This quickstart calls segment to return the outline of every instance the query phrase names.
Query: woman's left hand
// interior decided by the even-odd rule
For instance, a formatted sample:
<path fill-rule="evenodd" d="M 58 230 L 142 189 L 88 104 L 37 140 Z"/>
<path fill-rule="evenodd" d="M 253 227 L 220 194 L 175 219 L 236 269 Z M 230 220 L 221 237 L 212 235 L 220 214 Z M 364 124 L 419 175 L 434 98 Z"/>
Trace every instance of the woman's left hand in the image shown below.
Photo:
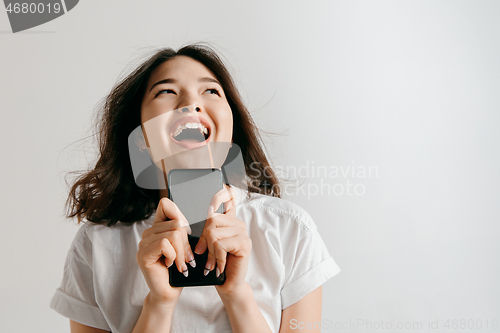
<path fill-rule="evenodd" d="M 202 254 L 208 248 L 209 252 L 205 268 L 205 272 L 215 269 L 220 273 L 225 271 L 226 277 L 225 283 L 216 287 L 219 294 L 230 294 L 243 290 L 248 286 L 245 280 L 247 272 L 252 243 L 248 235 L 245 222 L 236 219 L 236 209 L 234 199 L 234 193 L 232 189 L 226 185 L 225 188 L 217 192 L 212 199 L 209 210 L 207 219 L 201 236 L 195 248 L 195 253 Z M 213 212 L 224 202 L 225 213 L 222 214 Z"/>

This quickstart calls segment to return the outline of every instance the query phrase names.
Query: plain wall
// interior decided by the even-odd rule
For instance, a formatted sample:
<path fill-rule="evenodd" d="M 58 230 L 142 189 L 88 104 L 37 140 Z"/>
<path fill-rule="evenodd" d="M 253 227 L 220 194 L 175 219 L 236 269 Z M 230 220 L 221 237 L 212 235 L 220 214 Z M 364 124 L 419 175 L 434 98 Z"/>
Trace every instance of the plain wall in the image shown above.
<path fill-rule="evenodd" d="M 429 322 L 451 332 L 466 319 L 467 331 L 484 330 L 500 319 L 499 219 L 500 215 L 500 2 L 496 1 L 122 1 L 81 0 L 73 10 L 55 20 L 21 33 L 11 34 L 6 12 L 0 8 L 0 97 L 2 146 L 0 259 L 2 264 L 0 291 L 0 332 L 69 332 L 68 320 L 49 308 L 49 301 L 61 281 L 66 254 L 78 226 L 65 218 L 63 208 L 68 190 L 64 180 L 66 171 L 84 169 L 93 159 L 92 140 L 78 141 L 91 133 L 93 109 L 123 74 L 127 73 L 142 55 L 154 48 L 168 46 L 177 48 L 189 42 L 206 41 L 224 56 L 259 127 L 274 134 L 263 135 L 273 165 L 298 174 L 300 189 L 288 182 L 285 197 L 306 209 L 314 219 L 329 250 L 342 271 L 323 286 L 323 332 L 380 332 L 389 326 L 405 332 L 429 332 Z"/>

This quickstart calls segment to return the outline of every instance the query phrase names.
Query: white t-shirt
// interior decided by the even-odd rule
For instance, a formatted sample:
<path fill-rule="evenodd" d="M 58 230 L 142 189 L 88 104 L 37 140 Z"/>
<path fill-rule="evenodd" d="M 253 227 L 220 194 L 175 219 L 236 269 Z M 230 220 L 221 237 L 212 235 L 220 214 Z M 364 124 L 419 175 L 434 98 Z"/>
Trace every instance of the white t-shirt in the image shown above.
<path fill-rule="evenodd" d="M 236 188 L 236 217 L 246 223 L 249 236 L 252 241 L 252 248 L 246 280 L 251 287 L 258 306 L 272 331 L 279 332 L 282 310 L 293 304 L 337 274 L 340 270 L 326 248 L 310 215 L 296 205 L 283 199 L 252 193 L 249 201 L 246 191 Z M 136 261 L 136 255 L 143 231 L 153 225 L 154 214 L 149 219 L 130 224 L 117 223 L 111 227 L 85 222 L 78 231 L 67 255 L 62 282 L 51 301 L 50 307 L 62 315 L 82 324 L 118 333 L 131 332 L 139 318 L 144 300 L 149 291 L 148 287 Z M 227 313 L 214 286 L 184 287 L 174 312 L 171 332 L 232 332 Z"/>

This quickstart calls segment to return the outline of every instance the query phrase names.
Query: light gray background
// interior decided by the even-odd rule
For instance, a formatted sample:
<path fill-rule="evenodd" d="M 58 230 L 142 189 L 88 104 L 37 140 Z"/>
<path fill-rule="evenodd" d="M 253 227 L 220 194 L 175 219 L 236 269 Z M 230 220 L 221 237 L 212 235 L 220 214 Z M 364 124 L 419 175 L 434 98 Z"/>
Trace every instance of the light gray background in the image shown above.
<path fill-rule="evenodd" d="M 310 165 L 342 168 L 377 166 L 378 177 L 307 178 L 303 186 L 343 183 L 363 184 L 364 195 L 312 195 L 303 191 L 286 197 L 302 206 L 313 216 L 330 252 L 343 271 L 324 285 L 323 319 L 344 327 L 341 332 L 381 332 L 375 326 L 410 322 L 405 332 L 427 331 L 428 322 L 438 320 L 441 331 L 457 332 L 443 328 L 447 319 L 480 320 L 483 328 L 464 331 L 486 331 L 486 321 L 500 320 L 499 210 L 500 194 L 500 115 L 500 2 L 496 1 L 133 1 L 108 1 L 84 0 L 66 15 L 23 33 L 12 34 L 4 9 L 0 8 L 0 96 L 2 148 L 1 180 L 1 236 L 0 332 L 68 332 L 68 320 L 49 309 L 48 304 L 61 279 L 64 260 L 77 227 L 63 217 L 63 206 L 67 193 L 64 177 L 66 171 L 85 168 L 92 159 L 92 142 L 73 144 L 90 133 L 93 109 L 136 59 L 152 47 L 170 46 L 176 48 L 188 42 L 207 41 L 224 55 L 259 128 L 283 134 L 264 136 L 274 165 L 296 167 Z M 359 320 L 372 321 L 373 328 L 346 325 Z M 422 330 L 408 328 L 415 322 L 422 322 Z"/>

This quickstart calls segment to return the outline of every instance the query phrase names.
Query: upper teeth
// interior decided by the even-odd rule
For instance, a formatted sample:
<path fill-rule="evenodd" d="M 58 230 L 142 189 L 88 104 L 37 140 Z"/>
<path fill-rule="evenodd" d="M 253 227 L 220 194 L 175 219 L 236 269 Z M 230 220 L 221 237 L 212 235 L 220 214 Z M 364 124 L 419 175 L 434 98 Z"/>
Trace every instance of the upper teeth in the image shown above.
<path fill-rule="evenodd" d="M 180 134 L 182 131 L 183 130 L 187 128 L 192 129 L 196 129 L 197 127 L 200 131 L 201 132 L 205 134 L 208 134 L 208 131 L 206 127 L 200 123 L 192 122 L 194 123 L 186 123 L 178 126 L 173 133 L 173 135 L 174 137 Z"/>

